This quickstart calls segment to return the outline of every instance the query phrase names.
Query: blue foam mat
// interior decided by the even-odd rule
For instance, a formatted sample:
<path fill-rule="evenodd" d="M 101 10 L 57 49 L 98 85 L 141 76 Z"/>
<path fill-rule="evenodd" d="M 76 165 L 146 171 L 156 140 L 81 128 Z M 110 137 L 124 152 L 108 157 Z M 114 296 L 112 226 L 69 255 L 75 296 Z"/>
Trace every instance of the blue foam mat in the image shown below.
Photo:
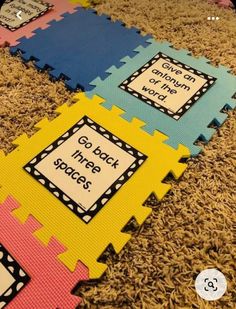
<path fill-rule="evenodd" d="M 135 55 L 134 49 L 139 45 L 146 46 L 150 44 L 146 41 L 149 36 L 141 36 L 136 28 L 128 29 L 120 21 L 112 22 L 107 15 L 97 15 L 95 11 L 90 9 L 89 10 L 79 7 L 74 14 L 63 14 L 63 19 L 59 21 L 53 21 L 49 23 L 50 27 L 44 30 L 38 29 L 35 31 L 36 35 L 28 39 L 24 38 L 20 38 L 20 44 L 11 48 L 11 53 L 15 54 L 17 51 L 21 51 L 23 60 L 28 61 L 31 59 L 36 59 L 36 67 L 40 69 L 51 68 L 49 74 L 58 80 L 62 76 L 66 79 L 65 83 L 71 90 L 75 90 L 78 86 L 84 90 L 89 90 L 93 88 L 89 83 L 98 76 L 104 79 L 108 74 L 104 72 L 112 65 L 120 66 L 119 59 L 127 55 L 131 57 Z"/>

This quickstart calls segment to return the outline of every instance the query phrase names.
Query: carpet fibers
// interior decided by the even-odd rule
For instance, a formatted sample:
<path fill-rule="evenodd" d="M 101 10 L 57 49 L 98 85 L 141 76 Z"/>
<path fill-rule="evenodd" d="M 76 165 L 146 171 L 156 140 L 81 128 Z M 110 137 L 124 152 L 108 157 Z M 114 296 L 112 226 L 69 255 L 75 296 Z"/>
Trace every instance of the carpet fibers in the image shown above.
<path fill-rule="evenodd" d="M 153 209 L 153 214 L 140 229 L 133 222 L 125 229 L 134 236 L 119 255 L 112 254 L 112 250 L 108 250 L 101 259 L 108 264 L 108 270 L 102 278 L 95 282 L 81 285 L 77 293 L 83 297 L 84 301 L 82 308 L 141 308 L 145 309 L 174 308 L 236 308 L 236 196 L 235 192 L 236 176 L 236 125 L 235 121 L 236 113 L 231 111 L 228 119 L 207 146 L 203 146 L 203 152 L 198 158 L 189 160 L 189 167 L 178 183 L 168 178 L 167 182 L 173 183 L 173 189 L 160 204 L 153 197 L 147 202 Z M 233 10 L 221 8 L 204 0 L 166 0 L 162 1 L 150 0 L 140 1 L 128 0 L 109 0 L 105 1 L 97 1 L 96 7 L 100 13 L 111 15 L 113 19 L 120 19 L 130 26 L 135 26 L 141 29 L 143 33 L 151 33 L 157 40 L 168 40 L 177 48 L 188 48 L 195 56 L 204 56 L 210 59 L 214 65 L 222 64 L 228 66 L 236 75 L 236 15 Z M 55 109 L 73 96 L 64 86 L 62 81 L 54 83 L 49 79 L 47 73 L 38 73 L 31 64 L 24 65 L 17 57 L 11 57 L 6 47 L 0 51 L 0 147 L 7 153 L 13 149 L 11 142 L 22 133 L 33 134 L 35 124 L 45 116 L 51 118 L 55 117 Z M 202 269 L 215 267 L 224 273 L 228 282 L 228 291 L 219 301 L 207 302 L 196 295 L 193 281 Z M 219 21 L 208 21 L 207 16 L 220 16 Z"/>

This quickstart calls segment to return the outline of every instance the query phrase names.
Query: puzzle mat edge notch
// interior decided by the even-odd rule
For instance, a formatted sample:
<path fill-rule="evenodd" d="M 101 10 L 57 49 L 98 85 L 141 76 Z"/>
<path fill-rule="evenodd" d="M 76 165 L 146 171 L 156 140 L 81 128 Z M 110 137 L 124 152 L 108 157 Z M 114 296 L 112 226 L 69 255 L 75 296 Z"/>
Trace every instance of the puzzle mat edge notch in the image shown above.
<path fill-rule="evenodd" d="M 33 59 L 36 68 L 41 71 L 46 69 L 53 80 L 63 79 L 66 86 L 71 90 L 75 90 L 79 87 L 83 90 L 89 90 L 92 88 L 89 83 L 99 75 L 103 80 L 108 75 L 105 71 L 112 65 L 120 66 L 120 58 L 128 55 L 131 57 L 135 56 L 134 48 L 140 45 L 145 47 L 150 44 L 146 40 L 151 37 L 149 35 L 143 36 L 139 33 L 140 31 L 134 27 L 130 28 L 125 27 L 124 23 L 118 20 L 112 21 L 110 17 L 104 14 L 100 15 L 93 9 L 85 9 L 79 6 L 74 13 L 70 14 L 65 13 L 62 20 L 50 22 L 50 27 L 44 30 L 38 29 L 34 31 L 36 35 L 29 39 L 22 37 L 18 45 L 10 49 L 11 54 L 15 55 L 19 53 L 21 58 L 25 63 Z M 86 28 L 86 32 L 77 30 L 82 29 Z M 50 42 L 50 47 L 47 46 L 47 42 Z M 73 42 L 81 42 L 77 45 Z"/>
<path fill-rule="evenodd" d="M 50 22 L 54 20 L 60 21 L 59 20 L 63 19 L 63 14 L 66 13 L 71 14 L 75 11 L 76 5 L 70 4 L 68 0 L 49 0 L 47 1 L 54 5 L 51 11 L 49 11 L 44 15 L 38 18 L 33 21 L 13 32 L 0 26 L 0 47 L 4 47 L 7 44 L 14 46 L 19 44 L 22 37 L 30 38 L 35 35 L 35 29 L 39 29 L 43 30 L 50 27 Z"/>
<path fill-rule="evenodd" d="M 21 136 L 13 143 L 19 146 L 6 156 L 1 151 L 0 155 L 1 181 L 0 200 L 4 200 L 10 193 L 23 206 L 14 213 L 23 223 L 29 214 L 33 215 L 44 227 L 36 233 L 37 237 L 46 244 L 51 235 L 55 235 L 60 242 L 69 250 L 58 257 L 72 272 L 77 261 L 82 261 L 90 269 L 90 278 L 99 278 L 106 269 L 106 265 L 96 262 L 108 246 L 112 244 L 117 254 L 132 236 L 121 231 L 133 216 L 140 225 L 151 214 L 151 208 L 141 206 L 152 191 L 160 201 L 170 188 L 168 184 L 162 182 L 168 174 L 172 174 L 177 180 L 188 165 L 178 162 L 183 158 L 189 157 L 189 150 L 180 144 L 177 150 L 163 143 L 167 137 L 156 131 L 152 137 L 140 128 L 145 124 L 135 117 L 130 123 L 119 116 L 124 112 L 114 105 L 110 111 L 101 106 L 103 100 L 97 96 L 89 100 L 84 93 L 79 93 L 75 98 L 77 102 L 69 108 L 66 104 L 57 109 L 61 115 L 50 122 L 45 118 L 35 126 L 40 129 L 30 138 L 25 134 Z M 85 115 L 139 151 L 145 154 L 148 158 L 126 183 L 116 193 L 90 222 L 86 224 L 44 187 L 21 168 L 43 149 L 49 145 Z"/>
<path fill-rule="evenodd" d="M 42 309 L 47 303 L 47 307 L 64 309 L 67 308 L 73 309 L 82 301 L 79 297 L 71 294 L 71 290 L 78 284 L 78 281 L 89 280 L 88 268 L 80 262 L 77 263 L 75 271 L 72 274 L 57 258 L 58 254 L 65 251 L 65 247 L 60 244 L 53 235 L 49 240 L 47 247 L 33 236 L 36 231 L 41 229 L 42 225 L 30 215 L 22 225 L 14 215 L 14 210 L 23 207 L 15 200 L 9 196 L 0 206 L 0 242 L 14 260 L 29 277 L 29 281 L 22 288 L 9 302 L 9 293 L 7 293 L 8 297 L 1 299 L 9 309 L 20 308 L 24 308 L 27 303 L 27 308 Z"/>
<path fill-rule="evenodd" d="M 198 155 L 202 148 L 194 143 L 200 139 L 207 143 L 211 138 L 215 131 L 212 127 L 208 127 L 213 123 L 219 127 L 227 119 L 227 114 L 220 111 L 226 106 L 228 110 L 235 108 L 236 103 L 232 96 L 236 89 L 236 76 L 229 74 L 230 70 L 223 66 L 214 67 L 207 58 L 203 57 L 196 58 L 191 56 L 190 51 L 183 49 L 177 50 L 167 42 L 158 43 L 153 39 L 148 39 L 150 45 L 144 48 L 140 46 L 134 50 L 138 53 L 133 59 L 128 56 L 120 60 L 123 65 L 118 68 L 113 66 L 106 71 L 110 75 L 103 81 L 99 77 L 90 83 L 96 88 L 86 94 L 90 97 L 97 94 L 106 100 L 103 106 L 109 108 L 114 104 L 118 106 L 125 111 L 123 117 L 129 121 L 133 117 L 137 117 L 147 124 L 142 128 L 151 134 L 156 129 L 166 134 L 169 138 L 166 143 L 175 148 L 180 143 L 187 146 L 190 149 L 192 157 Z M 126 79 L 159 53 L 160 52 L 200 71 L 217 78 L 216 82 L 211 87 L 205 94 L 197 100 L 181 118 L 177 121 L 155 108 L 140 100 L 128 93 L 117 87 Z"/>

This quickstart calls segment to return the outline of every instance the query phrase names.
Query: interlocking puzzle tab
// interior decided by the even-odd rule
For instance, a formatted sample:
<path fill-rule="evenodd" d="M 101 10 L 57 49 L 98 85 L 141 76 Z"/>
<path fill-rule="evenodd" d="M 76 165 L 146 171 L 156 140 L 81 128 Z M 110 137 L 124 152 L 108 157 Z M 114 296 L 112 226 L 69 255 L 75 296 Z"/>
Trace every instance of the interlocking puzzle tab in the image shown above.
<path fill-rule="evenodd" d="M 189 150 L 180 144 L 177 150 L 163 143 L 167 137 L 156 131 L 152 137 L 140 128 L 145 124 L 135 117 L 130 123 L 121 118 L 122 110 L 114 106 L 109 111 L 100 105 L 104 102 L 98 95 L 89 100 L 83 92 L 75 96 L 76 103 L 69 107 L 65 104 L 57 110 L 62 114 L 50 122 L 46 119 L 42 120 L 36 127 L 40 129 L 30 139 L 25 135 L 20 136 L 15 142 L 18 146 L 15 150 L 6 156 L 0 152 L 0 177 L 1 181 L 0 200 L 4 200 L 11 193 L 23 206 L 13 212 L 23 223 L 31 213 L 44 227 L 35 233 L 43 243 L 47 243 L 51 235 L 55 235 L 58 240 L 66 246 L 67 251 L 58 257 L 73 271 L 78 260 L 83 262 L 89 269 L 91 278 L 99 278 L 107 267 L 97 261 L 106 248 L 111 244 L 118 253 L 130 238 L 129 234 L 120 232 L 133 216 L 141 225 L 150 213 L 151 209 L 142 205 L 152 191 L 160 201 L 171 186 L 162 182 L 170 172 L 177 178 L 182 174 L 186 167 L 180 160 L 189 156 Z"/>
<path fill-rule="evenodd" d="M 14 217 L 13 210 L 22 208 L 18 202 L 9 196 L 0 207 L 0 277 L 5 279 L 0 284 L 0 309 L 6 306 L 10 309 L 21 308 L 31 308 L 40 309 L 44 308 L 61 309 L 75 308 L 80 303 L 80 299 L 76 296 L 72 295 L 71 291 L 80 280 L 88 280 L 89 277 L 88 270 L 81 262 L 78 262 L 74 273 L 70 272 L 56 257 L 66 249 L 53 237 L 51 239 L 46 247 L 32 234 L 42 227 L 32 216 L 28 217 L 27 221 L 22 225 L 19 220 Z"/>
<path fill-rule="evenodd" d="M 148 36 L 141 36 L 136 28 L 128 29 L 120 21 L 112 22 L 107 15 L 97 15 L 95 11 L 88 9 L 78 8 L 76 12 L 72 14 L 64 14 L 63 19 L 58 22 L 51 22 L 49 28 L 43 31 L 39 30 L 36 31 L 37 35 L 29 39 L 22 38 L 19 45 L 11 49 L 12 54 L 20 50 L 22 53 L 23 60 L 27 61 L 31 59 L 37 60 L 35 64 L 39 69 L 50 68 L 49 74 L 56 79 L 64 77 L 66 85 L 71 89 L 75 90 L 78 87 L 87 90 L 91 90 L 90 82 L 99 75 L 103 79 L 108 75 L 104 72 L 113 64 L 119 66 L 119 59 L 127 55 L 131 56 L 135 56 L 134 48 L 140 45 L 145 47 L 150 44 L 146 42 Z"/>
<path fill-rule="evenodd" d="M 14 31 L 12 31 L 0 25 L 0 46 L 8 45 L 13 46 L 19 44 L 19 39 L 23 37 L 30 38 L 35 34 L 34 31 L 39 28 L 41 29 L 45 29 L 49 27 L 49 22 L 53 20 L 60 20 L 63 18 L 62 14 L 67 12 L 68 13 L 73 13 L 75 10 L 75 5 L 71 4 L 68 0 L 47 0 L 45 1 L 54 6 L 43 15 L 33 20 L 19 28 Z"/>
<path fill-rule="evenodd" d="M 103 82 L 99 77 L 90 84 L 97 87 L 87 95 L 97 94 L 106 100 L 104 106 L 109 109 L 114 103 L 126 112 L 122 115 L 128 120 L 135 116 L 143 120 L 147 124 L 144 128 L 147 132 L 152 133 L 155 129 L 159 130 L 170 138 L 166 141 L 171 146 L 175 147 L 180 143 L 184 144 L 190 149 L 193 156 L 197 155 L 202 149 L 194 143 L 199 139 L 208 141 L 214 133 L 214 129 L 209 127 L 213 122 L 219 127 L 227 117 L 227 114 L 220 111 L 225 107 L 230 108 L 235 108 L 235 101 L 232 96 L 236 88 L 236 77 L 230 74 L 225 67 L 220 66 L 219 68 L 212 66 L 206 58 L 194 58 L 185 50 L 177 50 L 170 46 L 168 42 L 158 43 L 151 39 L 148 41 L 152 44 L 145 48 L 139 47 L 135 50 L 138 54 L 134 58 L 126 57 L 120 61 L 124 64 L 119 68 L 113 66 L 106 72 L 111 74 Z"/>

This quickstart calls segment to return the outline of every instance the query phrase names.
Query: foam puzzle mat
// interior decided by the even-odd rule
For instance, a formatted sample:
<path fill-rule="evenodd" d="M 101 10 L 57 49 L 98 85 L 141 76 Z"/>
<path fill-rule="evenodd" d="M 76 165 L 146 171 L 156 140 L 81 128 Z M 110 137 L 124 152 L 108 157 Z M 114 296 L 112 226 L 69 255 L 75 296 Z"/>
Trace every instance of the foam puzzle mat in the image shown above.
<path fill-rule="evenodd" d="M 221 7 L 228 8 L 232 8 L 234 7 L 233 2 L 234 1 L 228 0 L 208 0 L 209 3 L 214 3 L 220 6 Z"/>
<path fill-rule="evenodd" d="M 45 245 L 53 234 L 68 249 L 58 257 L 72 272 L 75 268 L 77 261 L 81 261 L 89 268 L 89 278 L 99 278 L 106 268 L 105 264 L 96 262 L 108 246 L 112 244 L 117 254 L 132 236 L 121 231 L 131 218 L 136 218 L 138 224 L 142 224 L 151 212 L 150 208 L 142 206 L 152 191 L 160 201 L 170 188 L 169 184 L 162 183 L 166 176 L 171 173 L 176 179 L 180 177 L 187 165 L 179 162 L 183 158 L 189 157 L 189 150 L 180 144 L 177 150 L 163 143 L 167 137 L 156 131 L 152 137 L 140 128 L 145 124 L 135 117 L 130 123 L 121 118 L 122 111 L 114 105 L 110 111 L 100 105 L 104 100 L 96 96 L 89 100 L 83 92 L 75 96 L 76 103 L 70 107 L 63 105 L 57 111 L 62 114 L 50 122 L 46 119 L 42 120 L 36 127 L 41 129 L 29 138 L 25 135 L 19 137 L 14 143 L 19 146 L 6 156 L 1 152 L 0 165 L 0 177 L 1 181 L 0 200 L 3 201 L 11 194 L 22 206 L 12 213 L 23 222 L 31 215 L 42 224 L 43 228 L 34 233 Z"/>
<path fill-rule="evenodd" d="M 10 48 L 13 54 L 21 50 L 21 56 L 24 61 L 28 61 L 32 59 L 36 60 L 35 64 L 37 68 L 41 69 L 50 68 L 49 74 L 56 79 L 63 77 L 67 86 L 74 91 L 78 86 L 82 89 L 89 90 L 92 88 L 89 83 L 99 75 L 103 80 L 107 75 L 106 70 L 112 65 L 120 66 L 119 59 L 127 55 L 131 56 L 135 55 L 134 49 L 140 45 L 145 47 L 150 44 L 146 41 L 149 36 L 141 36 L 136 28 L 128 29 L 119 21 L 113 22 L 105 15 L 98 16 L 95 11 L 90 9 L 77 8 L 75 13 L 69 14 L 63 14 L 63 20 L 50 22 L 50 27 L 44 30 L 39 29 L 35 31 L 36 35 L 30 39 L 22 38 L 16 47 Z"/>
<path fill-rule="evenodd" d="M 47 0 L 46 2 L 50 3 L 53 7 L 48 12 L 34 20 L 32 20 L 27 24 L 13 31 L 2 26 L 0 26 L 0 46 L 4 46 L 9 44 L 10 46 L 14 46 L 18 44 L 20 38 L 24 37 L 29 38 L 33 36 L 36 29 L 45 29 L 49 27 L 49 22 L 53 20 L 59 21 L 63 18 L 62 14 L 67 12 L 68 13 L 73 13 L 76 6 L 72 4 L 67 0 Z"/>
<path fill-rule="evenodd" d="M 32 21 L 42 16 L 52 9 L 53 5 L 49 3 L 45 2 L 41 0 L 28 0 L 27 2 L 23 0 L 11 0 L 5 2 L 1 9 L 0 18 L 0 25 L 11 31 L 14 31 L 26 25 Z M 20 17 L 18 14 L 20 11 Z"/>
<path fill-rule="evenodd" d="M 90 84 L 95 87 L 88 95 L 98 94 L 106 100 L 104 106 L 109 108 L 114 104 L 118 106 L 125 111 L 123 117 L 128 120 L 135 116 L 147 123 L 143 129 L 150 133 L 154 130 L 158 130 L 166 134 L 169 138 L 166 142 L 173 147 L 177 147 L 179 143 L 186 145 L 190 150 L 193 156 L 197 155 L 201 148 L 194 143 L 199 140 L 209 141 L 215 130 L 210 125 L 212 124 L 220 126 L 227 117 L 226 113 L 221 112 L 224 107 L 231 109 L 235 107 L 235 99 L 232 98 L 236 88 L 236 77 L 230 74 L 228 69 L 222 66 L 218 68 L 211 65 L 207 59 L 203 57 L 198 59 L 191 56 L 187 50 L 176 50 L 167 42 L 159 43 L 151 39 L 147 41 L 151 44 L 145 48 L 141 47 L 136 48 L 137 56 L 131 58 L 127 56 L 120 61 L 124 64 L 118 68 L 114 66 L 107 70 L 110 76 L 103 80 L 99 77 Z"/>
<path fill-rule="evenodd" d="M 236 104 L 236 78 L 224 66 L 214 67 L 205 57 L 195 58 L 186 50 L 177 50 L 168 42 L 157 42 L 148 35 L 143 37 L 137 28 L 128 28 L 120 21 L 113 22 L 109 16 L 97 14 L 95 10 L 82 8 L 89 6 L 89 0 L 28 0 L 14 0 L 14 5 L 5 9 L 15 18 L 16 5 L 27 11 L 27 5 L 32 7 L 34 1 L 38 3 L 39 11 L 20 21 L 16 19 L 6 22 L 7 18 L 0 16 L 0 46 L 10 45 L 12 55 L 19 55 L 25 63 L 32 60 L 38 70 L 47 70 L 53 80 L 63 79 L 69 90 L 81 89 L 86 92 L 76 94 L 72 105 L 65 104 L 57 109 L 58 116 L 50 122 L 46 117 L 35 126 L 38 130 L 33 136 L 21 135 L 12 143 L 17 147 L 6 156 L 0 149 L 0 277 L 5 280 L 0 280 L 0 308 L 33 308 L 67 309 L 76 308 L 82 300 L 72 292 L 79 282 L 101 277 L 108 266 L 100 261 L 102 254 L 112 245 L 117 254 L 132 237 L 123 230 L 133 218 L 141 226 L 153 210 L 143 204 L 152 192 L 160 202 L 172 186 L 164 182 L 170 174 L 178 180 L 187 167 L 186 158 L 198 155 L 201 150 L 198 141 L 208 142 L 215 131 L 213 125 L 218 127 L 227 119 L 226 109 L 233 109 Z"/>
<path fill-rule="evenodd" d="M 73 309 L 82 301 L 76 296 L 71 294 L 71 291 L 80 280 L 88 280 L 89 276 L 88 270 L 86 266 L 80 262 L 77 263 L 75 271 L 72 273 L 58 260 L 57 256 L 66 249 L 52 236 L 47 246 L 45 246 L 38 240 L 34 237 L 33 233 L 43 227 L 31 216 L 28 217 L 26 222 L 23 224 L 14 216 L 13 211 L 22 207 L 12 197 L 8 197 L 0 206 L 0 302 L 0 308 L 6 307 L 10 309 L 23 308 L 32 308 L 37 309 L 48 308 Z"/>
<path fill-rule="evenodd" d="M 84 7 L 89 7 L 90 5 L 90 1 L 88 0 L 71 0 L 69 1 L 73 4 L 80 4 Z"/>

